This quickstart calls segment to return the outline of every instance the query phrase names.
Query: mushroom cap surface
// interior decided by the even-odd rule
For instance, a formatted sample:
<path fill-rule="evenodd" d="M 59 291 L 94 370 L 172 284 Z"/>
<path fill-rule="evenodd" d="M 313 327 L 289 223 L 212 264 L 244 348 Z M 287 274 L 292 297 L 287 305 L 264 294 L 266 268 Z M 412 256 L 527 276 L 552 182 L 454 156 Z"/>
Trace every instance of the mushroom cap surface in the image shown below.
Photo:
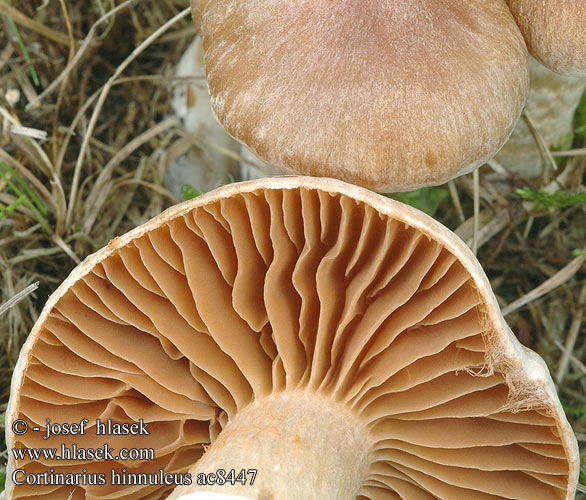
<path fill-rule="evenodd" d="M 525 39 L 530 53 L 551 70 L 570 76 L 586 76 L 586 2 L 578 0 L 542 0 L 538 2 L 531 0 L 507 0 L 510 9 Z"/>
<path fill-rule="evenodd" d="M 483 271 L 469 249 L 452 232 L 420 211 L 364 189 L 331 179 L 286 176 L 230 185 L 171 208 L 142 226 L 114 240 L 80 264 L 50 298 L 24 346 L 14 373 L 6 423 L 23 418 L 30 426 L 89 419 L 86 435 L 56 436 L 47 442 L 35 431 L 18 437 L 7 430 L 8 447 L 45 447 L 76 443 L 78 447 L 153 448 L 155 460 L 16 461 L 9 457 L 5 500 L 70 498 L 76 500 L 99 498 L 134 500 L 164 498 L 174 486 L 157 484 L 142 485 L 14 486 L 9 479 L 16 468 L 33 473 L 53 468 L 61 473 L 111 471 L 185 473 L 237 413 L 275 393 L 311 391 L 344 405 L 366 428 L 373 443 L 372 460 L 357 498 L 445 498 L 547 500 L 573 498 L 578 472 L 578 448 L 543 360 L 520 345 L 504 321 Z M 97 418 L 125 424 L 142 418 L 151 427 L 149 436 L 98 436 L 93 425 Z"/>
<path fill-rule="evenodd" d="M 528 86 L 527 53 L 521 34 L 503 0 L 444 1 L 414 0 L 367 2 L 312 0 L 283 1 L 200 0 L 192 2 L 195 23 L 203 38 L 206 70 L 214 113 L 226 130 L 268 163 L 283 172 L 337 178 L 378 191 L 404 191 L 443 182 L 474 169 L 496 153 L 508 137 L 523 107 Z"/>

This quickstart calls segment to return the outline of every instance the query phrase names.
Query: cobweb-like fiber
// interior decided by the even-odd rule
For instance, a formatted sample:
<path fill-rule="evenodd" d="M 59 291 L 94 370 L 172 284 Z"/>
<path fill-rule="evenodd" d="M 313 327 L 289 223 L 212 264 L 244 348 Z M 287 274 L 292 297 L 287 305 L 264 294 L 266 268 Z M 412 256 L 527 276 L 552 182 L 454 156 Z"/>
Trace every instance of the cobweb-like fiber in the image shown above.
<path fill-rule="evenodd" d="M 295 187 L 238 193 L 190 210 L 133 239 L 99 261 L 61 296 L 42 324 L 23 377 L 17 414 L 32 426 L 44 426 L 48 417 L 53 422 L 105 421 L 132 422 L 142 419 L 149 424 L 149 436 L 98 436 L 90 426 L 84 436 L 58 436 L 46 442 L 39 431 L 15 438 L 15 447 L 69 446 L 88 448 L 153 448 L 156 460 L 77 461 L 17 461 L 13 468 L 37 471 L 107 473 L 107 485 L 21 485 L 14 488 L 13 499 L 73 499 L 151 500 L 166 498 L 173 485 L 110 485 L 110 471 L 185 473 L 233 416 L 253 400 L 281 391 L 316 391 L 348 406 L 362 418 L 374 440 L 373 463 L 366 476 L 359 498 L 492 500 L 501 499 L 548 500 L 564 498 L 568 482 L 567 459 L 552 417 L 540 410 L 506 411 L 510 391 L 503 373 L 484 374 L 486 327 L 481 299 L 468 272 L 452 253 L 419 231 L 345 195 Z"/>

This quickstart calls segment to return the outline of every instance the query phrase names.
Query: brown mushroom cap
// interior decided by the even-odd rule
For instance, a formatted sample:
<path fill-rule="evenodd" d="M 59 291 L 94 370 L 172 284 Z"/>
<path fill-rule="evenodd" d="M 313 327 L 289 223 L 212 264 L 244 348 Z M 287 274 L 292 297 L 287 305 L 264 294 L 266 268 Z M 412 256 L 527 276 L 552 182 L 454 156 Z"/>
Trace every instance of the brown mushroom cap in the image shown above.
<path fill-rule="evenodd" d="M 528 85 L 527 54 L 524 42 L 503 0 L 448 1 L 440 4 L 427 0 L 368 2 L 332 2 L 324 0 L 270 1 L 219 0 L 214 2 L 194 1 L 194 16 L 204 41 L 206 71 L 215 114 L 226 130 L 268 163 L 284 172 L 334 177 L 379 191 L 401 191 L 443 182 L 474 169 L 494 154 L 507 139 L 522 109 Z"/>
<path fill-rule="evenodd" d="M 97 486 L 15 485 L 9 480 L 14 469 L 40 473 L 51 467 L 58 473 L 118 471 L 184 473 L 202 456 L 205 447 L 234 422 L 263 406 L 301 398 L 311 409 L 325 408 L 327 400 L 357 423 L 355 431 L 366 434 L 369 461 L 357 498 L 427 498 L 552 500 L 573 498 L 578 472 L 577 445 L 542 359 L 518 343 L 501 316 L 485 275 L 468 248 L 447 229 L 419 211 L 366 190 L 334 180 L 302 177 L 265 179 L 227 186 L 172 208 L 146 224 L 117 239 L 79 265 L 50 298 L 23 349 L 15 371 L 6 422 L 19 418 L 43 427 L 46 418 L 62 423 L 90 419 L 88 432 L 82 436 L 57 436 L 46 442 L 34 431 L 21 436 L 6 432 L 9 447 L 45 447 L 76 443 L 78 447 L 154 448 L 155 461 L 16 461 L 9 456 L 6 500 L 25 499 L 100 498 L 133 500 L 166 498 L 171 485 Z M 141 418 L 150 425 L 150 436 L 95 436 L 93 424 L 97 418 L 127 423 Z M 251 494 L 248 484 L 239 491 L 219 490 L 231 494 Z M 336 417 L 319 421 L 328 428 Z M 270 475 L 258 473 L 259 485 Z M 276 437 L 288 435 L 286 427 Z"/>
<path fill-rule="evenodd" d="M 512 13 L 524 36 L 529 50 L 539 61 L 554 71 L 571 76 L 586 76 L 586 2 L 579 0 L 542 0 L 538 2 L 531 0 L 506 0 Z"/>

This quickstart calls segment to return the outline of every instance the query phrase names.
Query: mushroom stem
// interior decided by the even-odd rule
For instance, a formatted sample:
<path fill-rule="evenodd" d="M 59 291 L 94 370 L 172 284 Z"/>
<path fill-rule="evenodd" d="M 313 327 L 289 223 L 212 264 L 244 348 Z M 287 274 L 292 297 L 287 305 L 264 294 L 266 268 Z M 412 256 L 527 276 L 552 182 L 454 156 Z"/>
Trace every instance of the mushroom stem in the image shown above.
<path fill-rule="evenodd" d="M 321 498 L 354 499 L 357 495 L 368 467 L 372 445 L 365 423 L 346 407 L 326 397 L 307 391 L 277 394 L 254 402 L 233 417 L 218 438 L 208 449 L 203 457 L 191 470 L 192 485 L 178 487 L 167 500 L 205 498 L 193 492 L 211 491 L 257 499 L 298 499 Z M 247 483 L 229 481 L 211 486 L 198 484 L 207 475 L 215 473 L 221 468 L 228 474 L 233 470 L 236 477 L 244 469 Z M 256 469 L 256 476 L 252 484 L 253 475 L 251 469 Z"/>
<path fill-rule="evenodd" d="M 531 56 L 530 61 L 530 87 L 525 108 L 535 124 L 536 130 L 543 138 L 546 145 L 551 148 L 564 148 L 570 145 L 572 137 L 572 125 L 574 114 L 586 85 L 586 77 L 560 75 L 550 70 Z M 509 171 L 528 177 L 536 177 L 541 175 L 544 164 L 539 148 L 527 125 L 523 120 L 519 120 L 509 140 L 497 155 L 495 159 Z"/>

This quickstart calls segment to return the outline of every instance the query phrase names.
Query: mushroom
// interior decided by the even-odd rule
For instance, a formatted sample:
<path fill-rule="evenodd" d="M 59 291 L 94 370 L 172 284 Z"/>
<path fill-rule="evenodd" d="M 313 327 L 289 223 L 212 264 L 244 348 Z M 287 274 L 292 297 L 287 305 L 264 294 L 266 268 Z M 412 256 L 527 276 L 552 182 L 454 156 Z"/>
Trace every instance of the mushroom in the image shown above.
<path fill-rule="evenodd" d="M 196 37 L 179 60 L 175 72 L 175 77 L 192 79 L 188 81 L 182 81 L 174 89 L 171 108 L 197 143 L 196 145 L 184 138 L 180 139 L 171 150 L 169 163 L 165 171 L 164 186 L 178 198 L 182 200 L 181 189 L 184 184 L 188 184 L 201 192 L 209 191 L 232 180 L 238 168 L 237 162 L 230 154 L 236 155 L 241 146 L 230 137 L 218 123 L 211 110 L 203 64 L 203 54 L 201 38 Z"/>
<path fill-rule="evenodd" d="M 529 50 L 539 61 L 552 70 L 564 75 L 586 75 L 586 3 L 573 0 L 543 0 L 536 2 L 529 0 L 506 0 L 509 7 L 525 39 Z"/>
<path fill-rule="evenodd" d="M 180 118 L 186 130 L 199 145 L 195 145 L 184 139 L 177 141 L 183 146 L 173 155 L 165 172 L 164 185 L 180 200 L 182 196 L 181 189 L 184 184 L 191 185 L 201 192 L 205 192 L 233 180 L 247 180 L 279 174 L 274 169 L 259 159 L 243 145 L 234 140 L 218 123 L 212 112 L 210 98 L 205 81 L 202 42 L 201 37 L 196 36 L 181 57 L 175 71 L 176 76 L 184 78 L 192 77 L 193 81 L 181 83 L 174 90 L 172 105 L 175 115 Z M 235 168 L 235 158 L 240 155 L 239 166 Z"/>
<path fill-rule="evenodd" d="M 392 1 L 362 3 L 309 0 L 260 2 L 236 0 L 214 1 L 192 1 L 194 21 L 203 41 L 205 66 L 214 114 L 228 132 L 281 172 L 334 177 L 379 191 L 394 192 L 440 183 L 479 167 L 500 148 L 510 134 L 524 103 L 528 85 L 527 50 L 513 18 L 503 0 L 476 0 L 468 2 Z"/>
<path fill-rule="evenodd" d="M 6 432 L 10 448 L 79 447 L 152 448 L 156 458 L 63 461 L 8 458 L 6 499 L 213 499 L 220 494 L 269 499 L 382 498 L 400 499 L 429 498 L 547 500 L 573 498 L 578 472 L 578 448 L 542 359 L 520 345 L 504 321 L 484 273 L 469 249 L 446 228 L 417 210 L 358 187 L 324 178 L 288 177 L 257 180 L 226 186 L 175 207 L 112 242 L 78 266 L 48 301 L 23 348 L 14 375 L 6 418 L 8 430 L 16 420 L 30 428 L 21 436 Z M 87 480 L 106 473 L 106 484 L 28 485 L 50 468 L 56 474 L 81 474 Z M 43 436 L 31 428 L 44 426 L 47 419 L 58 424 L 87 421 L 85 434 Z M 147 424 L 150 435 L 97 435 L 98 421 L 114 426 Z M 234 484 L 200 486 L 197 481 L 221 470 L 235 473 Z M 111 477 L 144 479 L 150 484 L 111 484 Z"/>
<path fill-rule="evenodd" d="M 586 86 L 586 3 L 572 0 L 546 0 L 538 2 L 527 0 L 506 0 L 526 41 L 529 51 L 538 60 L 532 60 L 530 66 L 530 77 L 531 85 L 526 106 L 529 116 L 548 147 L 561 148 L 567 147 L 571 141 L 573 116 Z M 544 163 L 538 147 L 525 122 L 520 119 L 510 140 L 495 159 L 509 170 L 531 177 L 541 175 Z"/>

